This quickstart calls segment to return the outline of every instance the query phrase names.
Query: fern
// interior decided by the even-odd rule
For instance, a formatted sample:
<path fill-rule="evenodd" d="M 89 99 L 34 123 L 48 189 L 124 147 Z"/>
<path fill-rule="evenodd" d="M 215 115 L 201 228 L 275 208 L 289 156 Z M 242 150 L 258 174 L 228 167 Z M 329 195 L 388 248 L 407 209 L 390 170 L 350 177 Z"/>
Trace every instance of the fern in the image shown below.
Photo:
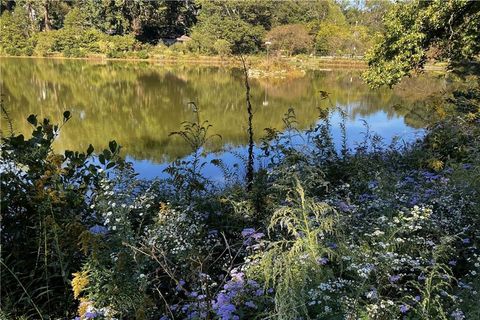
<path fill-rule="evenodd" d="M 295 179 L 295 188 L 288 194 L 287 205 L 280 207 L 274 212 L 269 225 L 269 233 L 271 237 L 275 237 L 275 232 L 280 231 L 279 239 L 271 243 L 267 251 L 261 258 L 260 265 L 266 285 L 272 287 L 275 291 L 275 312 L 274 317 L 278 319 L 296 319 L 300 317 L 308 318 L 308 312 L 306 304 L 308 288 L 311 283 L 315 283 L 330 276 L 319 265 L 319 259 L 326 256 L 331 259 L 336 253 L 327 244 L 327 240 L 336 233 L 335 228 L 338 216 L 334 209 L 326 204 L 307 197 L 298 179 Z"/>

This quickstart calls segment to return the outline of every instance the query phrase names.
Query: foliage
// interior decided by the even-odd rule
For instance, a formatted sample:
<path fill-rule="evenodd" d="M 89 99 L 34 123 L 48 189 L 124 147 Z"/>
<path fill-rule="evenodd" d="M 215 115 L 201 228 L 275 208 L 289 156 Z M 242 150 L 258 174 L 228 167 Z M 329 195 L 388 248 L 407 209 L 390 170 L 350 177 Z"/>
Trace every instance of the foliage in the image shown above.
<path fill-rule="evenodd" d="M 456 112 L 428 131 L 425 138 L 410 145 L 385 145 L 369 134 L 354 150 L 336 147 L 330 135 L 330 119 L 323 118 L 305 132 L 298 129 L 295 113 L 291 110 L 285 115 L 283 131 L 271 128 L 260 146 L 264 167 L 258 168 L 251 191 L 247 193 L 237 179 L 224 186 L 218 186 L 202 176 L 203 150 L 212 137 L 209 133 L 210 124 L 199 120 L 187 123 L 172 136 L 185 139 L 193 149 L 192 157 L 173 163 L 167 171 L 169 178 L 155 181 L 143 181 L 136 178 L 136 173 L 118 158 L 119 146 L 113 142 L 93 160 L 93 146 L 85 153 L 54 154 L 50 148 L 60 128 L 45 120 L 41 124 L 33 114 L 27 119 L 35 128 L 31 139 L 15 135 L 4 137 L 2 147 L 2 285 L 2 311 L 13 316 L 30 315 L 35 318 L 41 316 L 94 318 L 183 319 L 322 318 L 364 318 L 461 319 L 479 314 L 476 305 L 480 264 L 478 249 L 480 175 L 478 90 L 474 88 L 450 96 L 446 102 Z M 10 292 L 3 288 L 19 288 Z"/>
<path fill-rule="evenodd" d="M 84 56 L 102 54 L 111 58 L 132 57 L 139 56 L 136 52 L 146 50 L 150 44 L 173 43 L 177 37 L 189 34 L 193 40 L 184 46 L 176 46 L 166 53 L 175 55 L 177 52 L 227 55 L 231 53 L 236 54 L 255 53 L 266 50 L 263 41 L 266 32 L 271 32 L 273 37 L 289 37 L 282 45 L 288 50 L 303 53 L 310 51 L 310 40 L 304 29 L 314 36 L 318 33 L 320 24 L 329 24 L 342 27 L 341 31 L 331 27 L 330 29 L 340 34 L 328 34 L 331 38 L 342 37 L 342 33 L 354 35 L 361 30 L 362 36 L 354 36 L 349 42 L 354 41 L 357 50 L 353 53 L 348 50 L 327 47 L 332 41 L 322 41 L 322 49 L 317 52 L 323 54 L 363 54 L 364 48 L 370 46 L 368 38 L 363 37 L 363 29 L 370 35 L 382 28 L 376 18 L 384 10 L 385 4 L 376 5 L 368 3 L 365 7 L 343 8 L 333 0 L 296 1 L 292 0 L 278 2 L 270 0 L 224 1 L 199 0 L 195 1 L 99 1 L 93 0 L 71 1 L 58 1 L 46 0 L 40 1 L 21 0 L 17 1 L 6 1 L 2 8 L 4 24 L 8 26 L 0 46 L 7 55 L 30 55 L 34 53 L 40 55 Z M 139 43 L 127 50 L 114 48 L 116 43 L 123 37 L 136 39 Z M 353 13 L 362 18 L 354 21 L 351 16 L 349 21 L 345 15 Z M 140 53 L 140 57 L 147 57 L 146 53 Z M 155 50 L 149 49 L 151 54 Z M 295 38 L 293 33 L 298 32 Z"/>
<path fill-rule="evenodd" d="M 369 68 L 365 76 L 366 80 L 373 86 L 386 85 L 391 86 L 397 83 L 404 77 L 415 71 L 423 68 L 428 59 L 429 52 L 435 50 L 434 55 L 439 59 L 443 59 L 450 62 L 475 59 L 480 52 L 480 3 L 472 1 L 420 1 L 416 0 L 394 5 L 384 19 L 385 29 L 383 36 L 371 50 L 367 57 Z"/>
<path fill-rule="evenodd" d="M 11 13 L 7 12 L 3 13 L 0 18 L 0 25 L 2 29 L 2 35 L 0 39 L 0 46 L 5 53 L 9 55 L 31 55 L 33 52 L 33 46 L 32 42 L 29 38 L 30 34 L 28 22 L 24 20 L 23 16 L 26 14 L 24 10 L 20 8 Z"/>
<path fill-rule="evenodd" d="M 91 145 L 86 152 L 65 151 L 64 155 L 56 154 L 52 151 L 52 144 L 59 133 L 61 128 L 70 118 L 70 112 L 64 112 L 62 125 L 52 125 L 48 119 L 39 122 L 35 115 L 28 116 L 28 121 L 33 127 L 32 137 L 26 140 L 23 135 L 11 134 L 2 138 L 2 152 L 1 159 L 2 175 L 1 188 L 2 232 L 1 236 L 2 248 L 1 262 L 2 266 L 2 310 L 14 310 L 18 314 L 31 315 L 36 318 L 55 314 L 66 317 L 70 314 L 73 298 L 70 292 L 70 274 L 81 266 L 82 256 L 78 249 L 78 238 L 86 229 L 91 218 L 88 203 L 91 193 L 104 173 L 100 170 L 101 166 L 90 163 L 94 149 Z M 103 152 L 101 162 L 104 168 L 110 169 L 123 163 L 118 156 L 119 148 L 113 140 L 110 149 Z"/>
<path fill-rule="evenodd" d="M 312 47 L 312 40 L 308 32 L 307 28 L 302 25 L 296 24 L 298 25 L 284 25 L 276 27 L 269 31 L 266 35 L 266 40 L 271 42 L 271 48 L 274 50 L 283 50 L 290 54 L 309 53 Z"/>

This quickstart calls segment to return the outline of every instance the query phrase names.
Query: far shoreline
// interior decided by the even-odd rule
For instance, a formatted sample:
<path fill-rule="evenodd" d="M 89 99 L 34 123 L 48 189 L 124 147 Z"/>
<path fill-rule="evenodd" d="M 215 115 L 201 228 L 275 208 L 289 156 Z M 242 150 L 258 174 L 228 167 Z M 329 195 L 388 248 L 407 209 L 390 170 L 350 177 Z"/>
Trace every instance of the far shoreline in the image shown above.
<path fill-rule="evenodd" d="M 214 56 L 202 55 L 180 54 L 171 56 L 159 55 L 147 58 L 128 57 L 122 58 L 110 58 L 103 55 L 90 55 L 83 57 L 68 57 L 61 55 L 52 55 L 48 56 L 36 55 L 20 55 L 18 56 L 1 54 L 0 59 L 8 58 L 33 59 L 58 60 L 80 60 L 94 62 L 140 62 L 155 63 L 180 64 L 192 63 L 196 65 L 211 66 L 234 67 L 240 67 L 240 56 L 224 56 L 216 55 Z M 245 56 L 255 70 L 256 66 L 268 63 L 272 61 L 283 63 L 285 67 L 291 67 L 303 70 L 318 70 L 327 71 L 330 69 L 345 69 L 366 70 L 368 66 L 366 62 L 363 58 L 320 56 L 314 57 L 308 56 L 276 57 L 269 58 L 259 55 L 249 55 Z M 447 71 L 446 63 L 437 62 L 425 64 L 425 71 Z"/>

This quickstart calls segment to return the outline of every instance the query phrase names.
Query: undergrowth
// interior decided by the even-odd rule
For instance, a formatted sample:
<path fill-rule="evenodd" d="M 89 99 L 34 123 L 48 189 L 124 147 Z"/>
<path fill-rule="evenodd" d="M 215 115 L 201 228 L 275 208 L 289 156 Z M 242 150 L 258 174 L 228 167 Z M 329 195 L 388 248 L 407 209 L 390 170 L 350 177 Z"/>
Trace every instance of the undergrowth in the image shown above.
<path fill-rule="evenodd" d="M 91 145 L 86 152 L 54 153 L 52 145 L 61 127 L 32 115 L 28 119 L 34 129 L 30 139 L 12 132 L 3 134 L 1 163 L 2 173 L 1 318 L 50 319 L 67 318 L 94 319 L 474 319 L 480 314 L 478 301 L 480 258 L 477 246 L 479 241 L 480 155 L 479 90 L 474 88 L 467 93 L 456 93 L 446 103 L 456 110 L 452 115 L 428 129 L 425 138 L 405 145 L 395 141 L 388 145 L 366 129 L 365 140 L 349 149 L 345 136 L 341 146 L 334 145 L 329 117 L 322 114 L 318 122 L 307 131 L 297 129 L 294 110 L 285 115 L 284 128 L 269 128 L 257 147 L 260 152 L 251 187 L 246 191 L 241 168 L 228 166 L 220 160 L 211 161 L 225 173 L 226 183 L 221 187 L 202 175 L 204 147 L 211 139 L 208 122 L 184 123 L 182 129 L 174 134 L 190 143 L 192 157 L 174 162 L 166 171 L 170 178 L 151 181 L 138 180 L 133 168 L 119 157 L 120 147 L 113 140 L 107 149 L 96 153 Z M 62 123 L 67 122 L 71 115 L 66 111 Z M 345 135 L 345 121 L 341 126 Z"/>

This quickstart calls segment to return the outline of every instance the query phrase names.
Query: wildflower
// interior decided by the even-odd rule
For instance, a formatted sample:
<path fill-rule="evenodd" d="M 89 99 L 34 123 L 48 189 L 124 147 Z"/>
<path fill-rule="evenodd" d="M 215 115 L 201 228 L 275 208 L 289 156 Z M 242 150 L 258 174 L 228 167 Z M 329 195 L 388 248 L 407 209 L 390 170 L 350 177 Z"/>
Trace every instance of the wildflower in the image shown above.
<path fill-rule="evenodd" d="M 340 201 L 338 204 L 339 209 L 344 212 L 349 212 L 351 211 L 351 207 L 346 203 L 344 201 Z"/>
<path fill-rule="evenodd" d="M 241 234 L 243 237 L 247 237 L 255 233 L 255 229 L 251 228 L 247 228 L 242 230 Z"/>
<path fill-rule="evenodd" d="M 255 296 L 262 296 L 264 292 L 263 291 L 262 289 L 257 289 L 255 292 Z"/>
<path fill-rule="evenodd" d="M 470 239 L 468 238 L 464 238 L 463 240 L 462 238 L 462 243 L 467 244 L 471 243 L 470 242 Z"/>
<path fill-rule="evenodd" d="M 107 233 L 108 231 L 108 229 L 106 227 L 98 225 L 94 225 L 96 226 L 92 226 L 89 230 L 90 233 L 97 235 L 103 235 Z"/>
<path fill-rule="evenodd" d="M 245 305 L 250 308 L 255 309 L 258 307 L 251 301 L 247 301 L 246 303 L 245 301 Z"/>
<path fill-rule="evenodd" d="M 407 313 L 410 308 L 410 306 L 403 304 L 400 307 L 400 312 L 403 314 Z"/>
<path fill-rule="evenodd" d="M 452 266 L 456 266 L 457 262 L 456 260 L 451 260 L 447 263 Z"/>
<path fill-rule="evenodd" d="M 84 316 L 85 319 L 93 319 L 97 317 L 97 313 L 93 312 L 86 312 Z"/>
<path fill-rule="evenodd" d="M 398 281 L 399 279 L 400 281 L 401 276 L 399 275 L 393 275 L 389 277 L 389 281 L 392 283 L 394 283 Z"/>
<path fill-rule="evenodd" d="M 421 296 L 419 295 L 418 295 L 414 297 L 414 299 L 417 303 L 418 302 L 421 300 Z"/>
<path fill-rule="evenodd" d="M 328 248 L 329 247 L 332 249 L 337 249 L 338 247 L 339 246 L 335 243 L 332 242 L 328 244 Z"/>
<path fill-rule="evenodd" d="M 175 289 L 177 292 L 182 290 L 183 286 L 185 285 L 185 281 L 181 279 L 181 281 L 180 279 Z"/>
<path fill-rule="evenodd" d="M 378 294 L 376 289 L 374 288 L 372 289 L 368 292 L 366 293 L 366 297 L 369 299 L 376 299 L 378 298 Z"/>
<path fill-rule="evenodd" d="M 452 318 L 455 320 L 461 320 L 465 319 L 465 315 L 464 314 L 460 309 L 458 309 L 454 310 L 451 314 Z"/>
<path fill-rule="evenodd" d="M 328 258 L 324 257 L 317 259 L 317 262 L 321 265 L 325 265 L 329 262 Z"/>

